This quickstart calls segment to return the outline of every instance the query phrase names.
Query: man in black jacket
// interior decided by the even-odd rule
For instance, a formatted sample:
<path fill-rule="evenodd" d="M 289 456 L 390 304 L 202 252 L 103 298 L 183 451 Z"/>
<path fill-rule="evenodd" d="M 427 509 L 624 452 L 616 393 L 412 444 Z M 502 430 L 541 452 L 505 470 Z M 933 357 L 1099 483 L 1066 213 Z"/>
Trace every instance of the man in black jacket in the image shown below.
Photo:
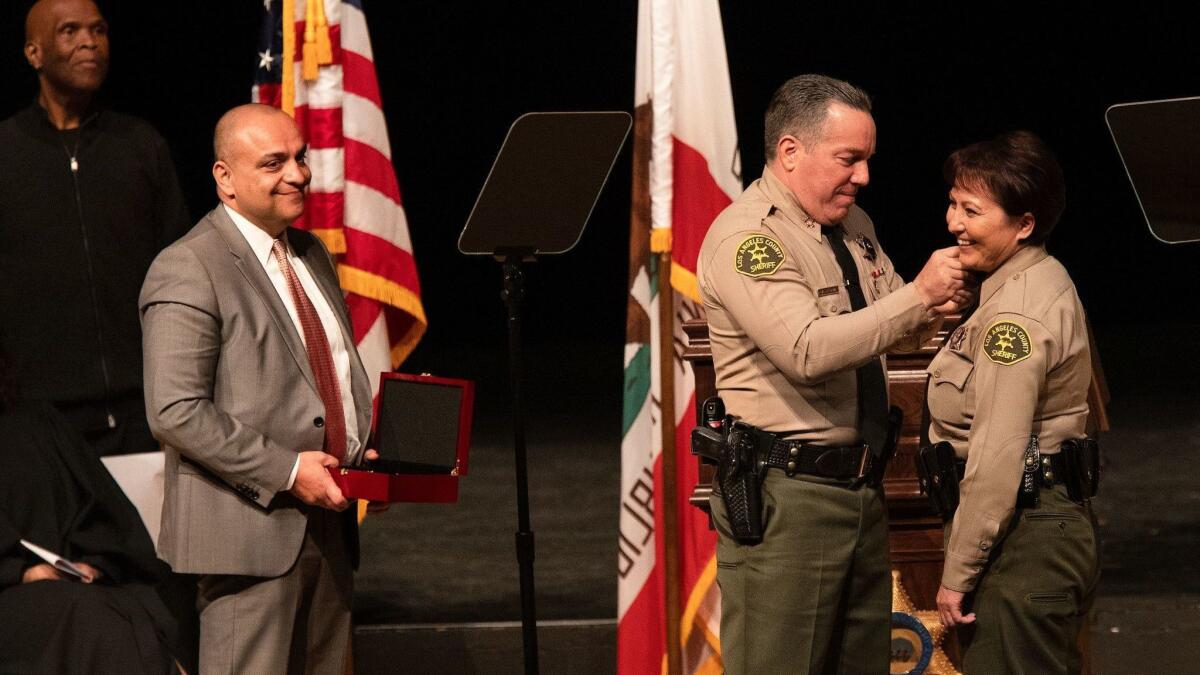
<path fill-rule="evenodd" d="M 39 77 L 39 93 L 33 104 L 0 124 L 0 258 L 0 342 L 14 361 L 17 383 L 24 398 L 53 403 L 101 455 L 158 450 L 144 417 L 140 332 L 136 297 L 153 256 L 185 231 L 190 221 L 165 141 L 144 121 L 98 107 L 93 100 L 108 71 L 109 49 L 107 24 L 92 0 L 39 0 L 28 13 L 24 54 Z"/>

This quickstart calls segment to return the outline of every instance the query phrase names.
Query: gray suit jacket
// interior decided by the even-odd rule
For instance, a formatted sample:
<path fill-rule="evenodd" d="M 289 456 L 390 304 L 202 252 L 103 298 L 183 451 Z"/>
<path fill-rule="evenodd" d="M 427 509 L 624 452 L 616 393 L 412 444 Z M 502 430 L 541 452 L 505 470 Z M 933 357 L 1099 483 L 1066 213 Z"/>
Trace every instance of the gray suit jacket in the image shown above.
<path fill-rule="evenodd" d="M 299 452 L 322 448 L 324 410 L 302 340 L 269 278 L 225 210 L 219 206 L 203 218 L 186 236 L 160 253 L 148 272 L 139 300 L 142 322 L 146 405 L 150 429 L 166 450 L 165 492 L 158 552 L 177 572 L 277 576 L 287 571 L 299 555 L 309 508 L 283 490 Z M 351 356 L 352 386 L 360 434 L 365 442 L 369 430 L 372 401 L 367 377 L 354 346 L 355 342 L 332 260 L 319 240 L 308 232 L 289 228 L 289 244 L 309 269 L 338 318 Z M 357 557 L 357 536 L 350 543 L 352 559 Z"/>

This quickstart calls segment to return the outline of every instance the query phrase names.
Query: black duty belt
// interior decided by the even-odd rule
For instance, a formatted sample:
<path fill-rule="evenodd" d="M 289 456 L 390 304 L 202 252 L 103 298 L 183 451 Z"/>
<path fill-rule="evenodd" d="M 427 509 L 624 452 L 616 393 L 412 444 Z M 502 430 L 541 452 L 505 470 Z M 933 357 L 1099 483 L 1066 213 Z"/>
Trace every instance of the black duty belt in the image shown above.
<path fill-rule="evenodd" d="M 1065 456 L 1061 453 L 1045 454 L 1040 455 L 1041 469 L 1038 473 L 1041 486 L 1050 487 L 1064 483 L 1067 475 L 1067 462 Z M 965 474 L 966 460 L 958 458 L 955 463 L 959 479 L 962 480 Z"/>
<path fill-rule="evenodd" d="M 798 441 L 776 439 L 772 444 L 764 463 L 766 467 L 782 469 L 789 478 L 799 473 L 839 480 L 858 480 L 864 478 L 871 470 L 871 452 L 866 444 L 852 446 L 834 447 L 815 446 Z"/>
<path fill-rule="evenodd" d="M 1043 454 L 1040 456 L 1041 466 L 1040 474 L 1043 486 L 1048 487 L 1064 483 L 1067 476 L 1067 464 L 1065 455 L 1060 452 L 1052 454 Z"/>

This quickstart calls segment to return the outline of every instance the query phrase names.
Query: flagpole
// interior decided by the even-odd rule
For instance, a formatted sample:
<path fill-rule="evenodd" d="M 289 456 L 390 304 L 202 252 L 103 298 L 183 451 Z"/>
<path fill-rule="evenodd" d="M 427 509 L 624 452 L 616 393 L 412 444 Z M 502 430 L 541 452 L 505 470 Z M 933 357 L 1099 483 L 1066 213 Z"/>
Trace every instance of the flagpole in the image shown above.
<path fill-rule="evenodd" d="M 674 325 L 674 293 L 670 281 L 672 260 L 670 249 L 658 253 L 659 340 L 660 360 L 660 414 L 662 434 L 661 471 L 662 479 L 663 535 L 667 668 L 668 675 L 681 675 L 680 610 L 679 536 L 677 502 L 676 418 L 674 376 L 675 364 Z"/>

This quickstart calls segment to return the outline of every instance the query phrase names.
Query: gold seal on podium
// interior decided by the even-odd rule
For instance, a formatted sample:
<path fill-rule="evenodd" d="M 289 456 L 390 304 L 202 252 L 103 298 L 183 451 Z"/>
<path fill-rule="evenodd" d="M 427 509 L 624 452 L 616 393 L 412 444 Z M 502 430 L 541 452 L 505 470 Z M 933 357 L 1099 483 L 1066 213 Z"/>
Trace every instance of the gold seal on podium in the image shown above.
<path fill-rule="evenodd" d="M 941 647 L 946 632 L 936 611 L 917 610 L 902 585 L 900 572 L 893 569 L 892 633 L 889 672 L 893 675 L 960 675 Z"/>

